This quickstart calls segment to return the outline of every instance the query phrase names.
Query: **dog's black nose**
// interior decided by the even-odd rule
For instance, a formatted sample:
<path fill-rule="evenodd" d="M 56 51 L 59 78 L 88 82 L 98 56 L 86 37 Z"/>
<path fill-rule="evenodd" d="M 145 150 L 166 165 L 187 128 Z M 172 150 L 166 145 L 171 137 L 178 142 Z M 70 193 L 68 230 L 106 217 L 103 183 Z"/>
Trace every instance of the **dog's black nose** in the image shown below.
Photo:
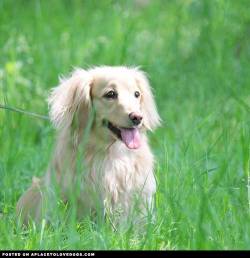
<path fill-rule="evenodd" d="M 140 124 L 142 120 L 142 116 L 141 116 L 138 114 L 134 112 L 133 112 L 129 114 L 129 117 L 133 124 L 134 125 L 139 125 Z"/>

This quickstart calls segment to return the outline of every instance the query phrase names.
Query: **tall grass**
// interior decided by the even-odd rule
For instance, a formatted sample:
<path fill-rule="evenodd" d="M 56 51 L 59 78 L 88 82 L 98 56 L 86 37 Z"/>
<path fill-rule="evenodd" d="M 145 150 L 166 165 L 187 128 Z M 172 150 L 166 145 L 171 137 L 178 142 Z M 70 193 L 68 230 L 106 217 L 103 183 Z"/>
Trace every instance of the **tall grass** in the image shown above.
<path fill-rule="evenodd" d="M 74 66 L 89 67 L 102 64 L 111 65 L 140 65 L 149 75 L 163 122 L 163 126 L 150 136 L 152 148 L 157 158 L 156 172 L 158 187 L 156 198 L 157 212 L 156 224 L 148 226 L 146 233 L 142 236 L 131 230 L 124 232 L 114 232 L 108 223 L 95 223 L 87 217 L 81 221 L 63 222 L 64 207 L 62 207 L 62 219 L 56 227 L 38 227 L 34 226 L 24 229 L 17 224 L 15 216 L 15 205 L 18 198 L 30 183 L 33 175 L 40 176 L 46 171 L 53 149 L 54 131 L 49 122 L 0 109 L 0 249 L 7 249 L 210 249 L 250 249 L 249 187 L 250 155 L 250 122 L 249 118 L 250 102 L 250 49 L 249 38 L 250 5 L 248 0 L 222 0 L 134 1 L 114 1 L 110 0 L 94 1 L 55 1 L 13 1 L 1 0 L 0 5 L 0 104 L 47 115 L 47 105 L 46 100 L 49 89 L 58 83 L 58 75 L 69 73 Z"/>

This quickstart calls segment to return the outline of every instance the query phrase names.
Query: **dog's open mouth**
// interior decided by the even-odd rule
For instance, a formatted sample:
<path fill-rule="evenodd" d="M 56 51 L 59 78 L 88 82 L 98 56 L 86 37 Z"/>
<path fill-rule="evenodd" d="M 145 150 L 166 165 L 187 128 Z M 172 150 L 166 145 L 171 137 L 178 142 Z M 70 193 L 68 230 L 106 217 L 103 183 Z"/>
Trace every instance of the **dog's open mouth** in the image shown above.
<path fill-rule="evenodd" d="M 139 131 L 137 127 L 128 128 L 120 127 L 116 126 L 109 121 L 105 120 L 103 120 L 103 125 L 105 126 L 119 139 L 130 149 L 137 149 L 140 147 L 141 143 L 140 135 Z"/>

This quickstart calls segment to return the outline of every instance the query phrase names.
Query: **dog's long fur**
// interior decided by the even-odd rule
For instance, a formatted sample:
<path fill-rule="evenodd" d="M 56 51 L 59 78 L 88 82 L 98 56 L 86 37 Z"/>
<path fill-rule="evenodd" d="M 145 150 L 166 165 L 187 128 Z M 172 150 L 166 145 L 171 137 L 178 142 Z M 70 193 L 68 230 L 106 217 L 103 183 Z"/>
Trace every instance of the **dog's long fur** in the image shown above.
<path fill-rule="evenodd" d="M 65 201 L 69 201 L 69 195 L 80 185 L 80 190 L 77 201 L 78 212 L 80 216 L 96 210 L 99 206 L 105 214 L 113 214 L 117 209 L 121 209 L 121 216 L 126 219 L 135 207 L 136 199 L 141 214 L 145 215 L 146 211 L 153 208 L 153 199 L 156 189 L 156 184 L 154 174 L 154 159 L 149 147 L 146 134 L 148 130 L 152 131 L 160 124 L 160 120 L 148 80 L 143 72 L 136 68 L 118 67 L 98 67 L 88 70 L 76 69 L 69 78 L 61 80 L 60 85 L 52 90 L 49 99 L 50 117 L 58 132 L 54 155 L 50 166 L 46 174 L 42 179 L 34 178 L 31 187 L 22 195 L 17 204 L 17 212 L 27 224 L 30 218 L 39 223 L 46 212 L 46 202 L 44 196 L 47 188 L 53 188 L 52 182 L 54 177 L 61 193 L 61 198 Z M 126 128 L 131 126 L 128 115 L 133 112 L 141 113 L 142 122 L 137 129 L 140 135 L 140 147 L 130 149 L 107 128 L 102 121 L 107 120 L 118 126 Z M 82 162 L 80 177 L 77 177 L 77 165 L 81 142 L 85 142 L 80 158 Z M 102 96 L 110 89 L 115 89 L 118 94 L 118 99 L 108 99 Z M 135 98 L 135 91 L 140 93 L 139 97 Z M 88 127 L 89 132 L 85 133 Z"/>

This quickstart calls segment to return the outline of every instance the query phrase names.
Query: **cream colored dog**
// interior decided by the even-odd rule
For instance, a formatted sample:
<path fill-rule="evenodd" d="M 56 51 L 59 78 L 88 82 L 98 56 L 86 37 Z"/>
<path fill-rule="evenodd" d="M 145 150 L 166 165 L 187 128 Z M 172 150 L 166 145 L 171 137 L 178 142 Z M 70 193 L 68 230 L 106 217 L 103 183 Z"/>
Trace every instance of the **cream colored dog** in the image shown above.
<path fill-rule="evenodd" d="M 51 119 L 58 131 L 58 136 L 53 160 L 44 178 L 40 179 L 34 178 L 31 187 L 22 195 L 17 204 L 17 212 L 26 224 L 31 219 L 37 222 L 49 216 L 46 211 L 48 204 L 52 201 L 52 197 L 46 198 L 46 193 L 53 191 L 56 181 L 56 187 L 60 189 L 61 199 L 66 202 L 70 202 L 72 193 L 79 191 L 76 196 L 78 215 L 83 216 L 101 207 L 103 214 L 112 216 L 119 210 L 119 220 L 128 218 L 134 211 L 137 204 L 136 217 L 145 216 L 153 207 L 153 198 L 156 191 L 156 183 L 154 175 L 154 159 L 149 147 L 146 134 L 147 129 L 152 131 L 160 124 L 160 120 L 148 80 L 142 71 L 136 68 L 118 67 L 99 67 L 87 70 L 79 69 L 74 71 L 70 77 L 62 80 L 59 86 L 53 89 L 49 98 L 50 112 Z M 79 158 L 81 162 L 80 174 L 78 163 Z M 81 153 L 81 143 L 84 148 Z"/>

